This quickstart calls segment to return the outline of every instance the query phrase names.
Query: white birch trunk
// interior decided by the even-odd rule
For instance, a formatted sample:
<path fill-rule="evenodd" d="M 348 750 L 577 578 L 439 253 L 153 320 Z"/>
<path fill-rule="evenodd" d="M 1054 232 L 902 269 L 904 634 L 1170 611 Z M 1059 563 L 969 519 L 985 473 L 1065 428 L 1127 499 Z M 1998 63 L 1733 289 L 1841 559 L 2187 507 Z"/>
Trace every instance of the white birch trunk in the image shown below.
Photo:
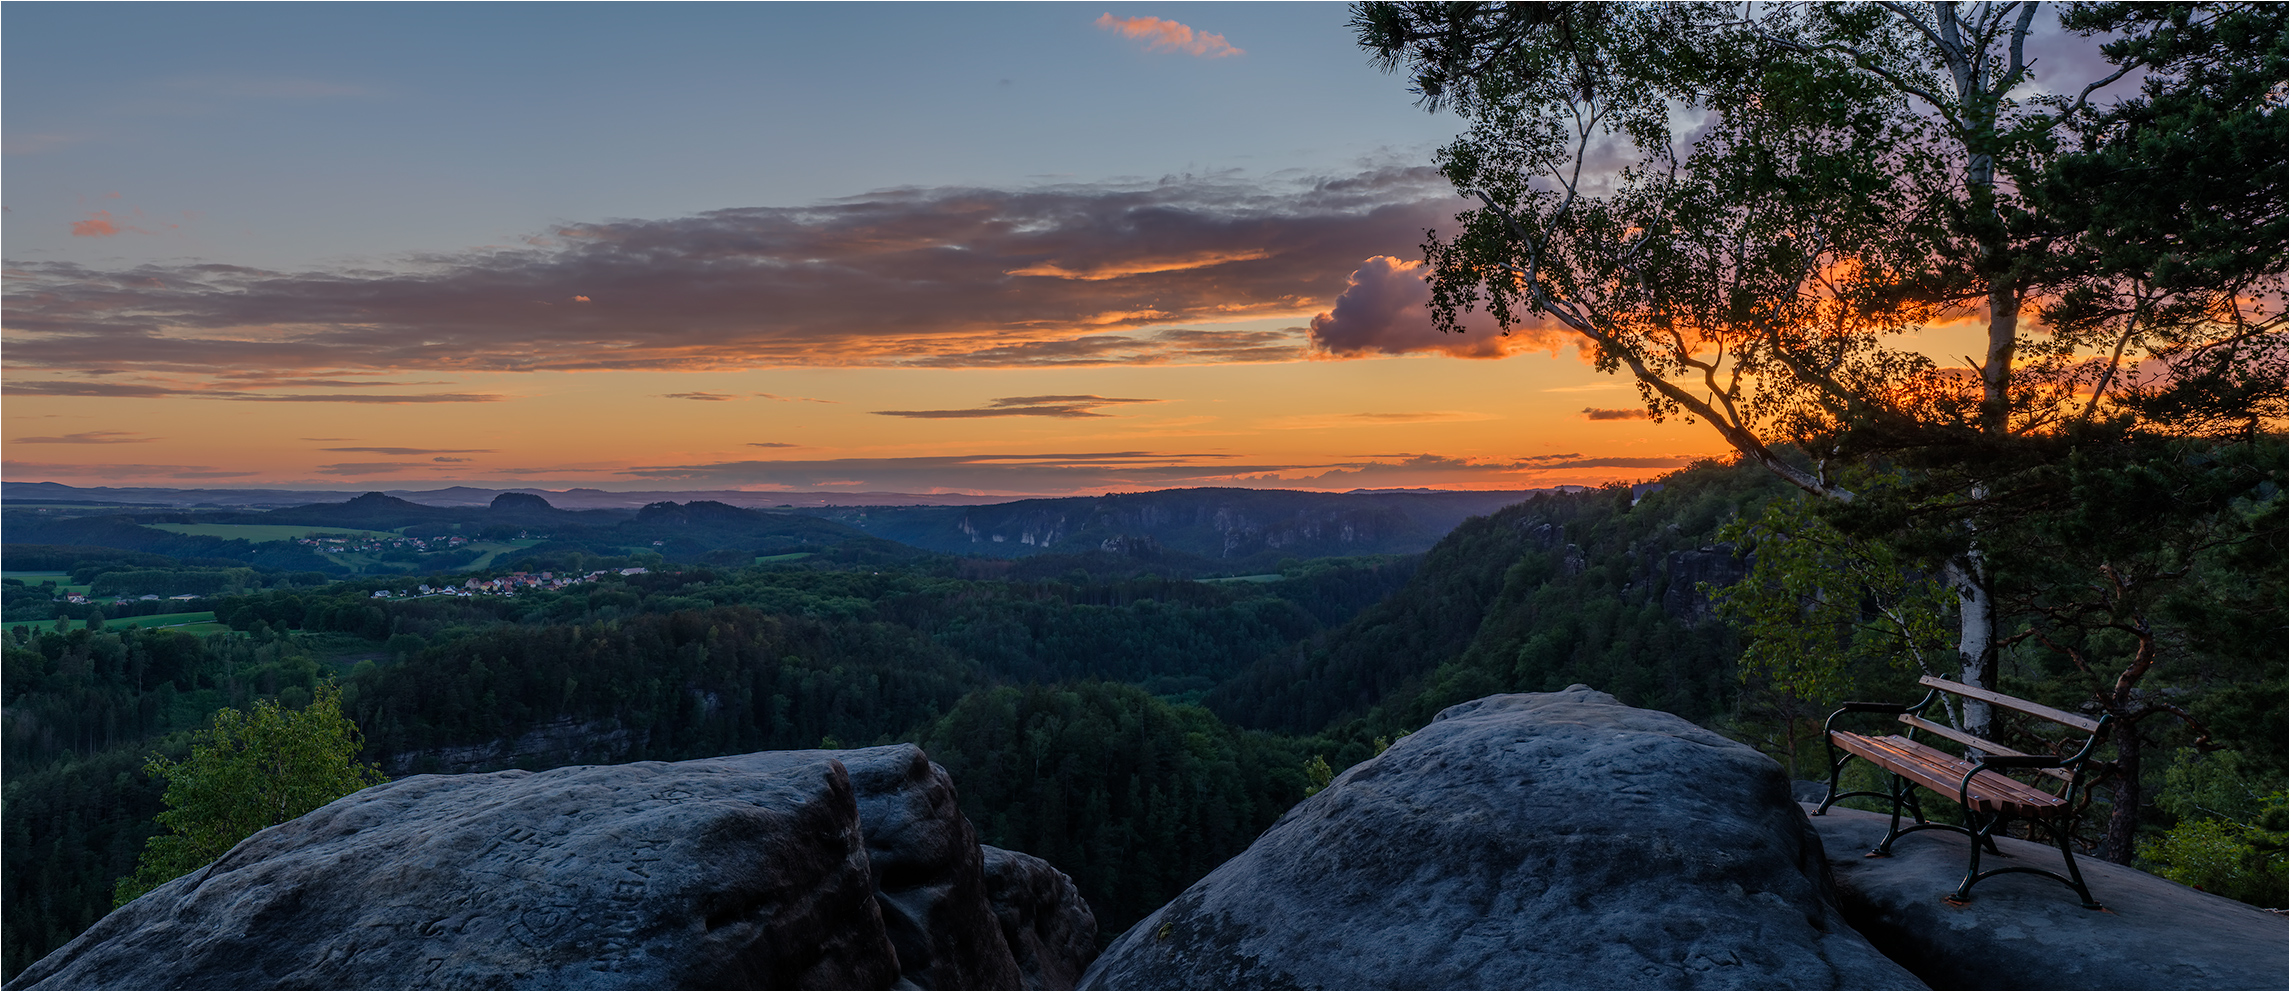
<path fill-rule="evenodd" d="M 1959 682 L 1972 686 L 1993 689 L 1995 610 L 1993 602 L 1983 580 L 1979 550 L 1975 548 L 1947 563 L 1945 578 L 1958 597 L 1960 632 L 1958 650 L 1961 666 Z M 1968 698 L 1964 700 L 1959 725 L 1961 729 L 1980 737 L 1990 737 L 1991 708 L 1989 704 Z"/>

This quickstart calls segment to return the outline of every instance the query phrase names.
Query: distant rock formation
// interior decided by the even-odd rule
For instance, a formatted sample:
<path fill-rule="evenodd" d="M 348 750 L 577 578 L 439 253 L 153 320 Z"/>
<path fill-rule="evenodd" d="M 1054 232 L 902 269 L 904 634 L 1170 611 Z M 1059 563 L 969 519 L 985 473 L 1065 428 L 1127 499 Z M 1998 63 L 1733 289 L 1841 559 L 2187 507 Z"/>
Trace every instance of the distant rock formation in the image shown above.
<path fill-rule="evenodd" d="M 531 514 L 552 514 L 556 509 L 546 498 L 534 494 L 512 491 L 500 493 L 490 503 L 489 510 L 496 513 Z"/>
<path fill-rule="evenodd" d="M 1493 696 L 1455 707 L 1294 808 L 1248 849 L 1118 938 L 1084 977 L 1085 989 L 1921 988 L 1922 983 L 1847 926 L 1831 891 L 1820 841 L 1795 803 L 1780 767 L 1755 751 L 1672 715 L 1626 707 L 1607 695 L 1579 686 L 1558 693 Z"/>
<path fill-rule="evenodd" d="M 1689 624 L 1701 624 L 1717 618 L 1710 599 L 1702 589 L 1703 584 L 1718 587 L 1730 586 L 1747 577 L 1750 564 L 1737 554 L 1733 545 L 1721 543 L 1692 550 L 1673 551 L 1669 554 L 1667 564 L 1668 584 L 1663 596 L 1663 607 L 1666 615 Z"/>
<path fill-rule="evenodd" d="M 116 912 L 16 977 L 8 988 L 819 988 L 824 987 L 1061 988 L 1088 965 L 1097 925 L 1065 876 L 1031 856 L 980 848 L 946 774 L 911 744 L 842 751 L 769 752 L 702 760 L 409 778 L 371 788 L 251 837 L 209 867 L 166 884 Z"/>

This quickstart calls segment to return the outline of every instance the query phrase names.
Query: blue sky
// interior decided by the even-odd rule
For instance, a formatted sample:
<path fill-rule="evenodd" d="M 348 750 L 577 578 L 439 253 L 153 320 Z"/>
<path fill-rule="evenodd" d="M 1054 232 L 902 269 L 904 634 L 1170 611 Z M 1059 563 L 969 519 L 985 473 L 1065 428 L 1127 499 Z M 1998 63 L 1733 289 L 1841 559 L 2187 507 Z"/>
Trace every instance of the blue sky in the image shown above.
<path fill-rule="evenodd" d="M 1420 244 L 1464 205 L 1428 163 L 1461 122 L 1425 111 L 1355 45 L 1345 5 L 565 4 L 12 4 L 0 9 L 0 121 L 5 123 L 6 479 L 92 485 L 731 487 L 1059 494 L 1191 485 L 1529 487 L 1645 478 L 1725 449 L 1705 426 L 1648 420 L 1630 383 L 1586 366 L 1575 341 L 1546 327 L 1440 335 L 1425 316 Z M 2088 45 L 2046 63 L 2080 78 L 2094 58 Z"/>
<path fill-rule="evenodd" d="M 736 206 L 794 206 L 900 186 L 1016 186 L 1188 174 L 1338 172 L 1370 159 L 1423 163 L 1454 122 L 1413 108 L 1400 82 L 1371 68 L 1353 45 L 1342 4 L 1172 5 L 1146 11 L 1075 5 L 739 4 L 14 4 L 5 9 L 6 235 L 9 258 L 113 263 L 175 258 L 275 267 L 512 244 L 560 223 L 674 216 Z M 1243 54 L 1209 59 L 1147 46 L 1093 23 L 1104 13 L 1174 20 L 1223 37 Z M 74 238 L 69 225 L 99 210 L 151 237 Z"/>

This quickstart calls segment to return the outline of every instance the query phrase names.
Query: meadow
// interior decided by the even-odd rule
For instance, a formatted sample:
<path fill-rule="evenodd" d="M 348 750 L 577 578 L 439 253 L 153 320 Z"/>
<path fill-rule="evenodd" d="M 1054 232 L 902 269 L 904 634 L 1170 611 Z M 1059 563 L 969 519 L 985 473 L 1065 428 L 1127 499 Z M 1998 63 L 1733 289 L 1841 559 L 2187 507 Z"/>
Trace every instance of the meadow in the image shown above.
<path fill-rule="evenodd" d="M 0 579 L 19 580 L 29 586 L 36 586 L 44 582 L 53 582 L 59 592 L 85 594 L 88 590 L 88 584 L 82 583 L 76 584 L 72 583 L 68 572 L 57 570 L 41 570 L 35 571 L 12 570 L 0 572 Z"/>

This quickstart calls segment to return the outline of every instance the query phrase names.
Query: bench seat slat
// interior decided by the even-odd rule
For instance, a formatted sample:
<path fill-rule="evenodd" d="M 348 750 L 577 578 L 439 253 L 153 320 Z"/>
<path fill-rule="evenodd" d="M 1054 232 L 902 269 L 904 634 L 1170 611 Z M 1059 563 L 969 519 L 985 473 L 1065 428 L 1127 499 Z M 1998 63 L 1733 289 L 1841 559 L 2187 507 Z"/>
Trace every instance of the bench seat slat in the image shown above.
<path fill-rule="evenodd" d="M 1921 685 L 2015 710 L 2090 733 L 2099 731 L 2100 724 L 2095 720 L 1989 690 L 1931 676 L 1922 676 L 1919 681 Z"/>
<path fill-rule="evenodd" d="M 1840 731 L 1832 735 L 1838 746 L 1943 795 L 1956 797 L 1961 781 L 1974 764 L 1896 735 L 1880 738 Z M 1986 770 L 1975 776 L 1966 796 L 1975 810 L 1985 813 L 2006 812 L 2020 817 L 2047 816 L 2065 805 L 2064 800 L 1996 772 Z"/>
<path fill-rule="evenodd" d="M 1913 714 L 1900 714 L 1897 719 L 1902 723 L 1983 751 L 1988 754 L 2002 756 L 2024 756 L 2024 753 L 2011 749 L 1963 731 L 1921 718 Z M 2032 770 L 2065 782 L 2073 782 L 2072 774 L 2054 766 Z"/>

